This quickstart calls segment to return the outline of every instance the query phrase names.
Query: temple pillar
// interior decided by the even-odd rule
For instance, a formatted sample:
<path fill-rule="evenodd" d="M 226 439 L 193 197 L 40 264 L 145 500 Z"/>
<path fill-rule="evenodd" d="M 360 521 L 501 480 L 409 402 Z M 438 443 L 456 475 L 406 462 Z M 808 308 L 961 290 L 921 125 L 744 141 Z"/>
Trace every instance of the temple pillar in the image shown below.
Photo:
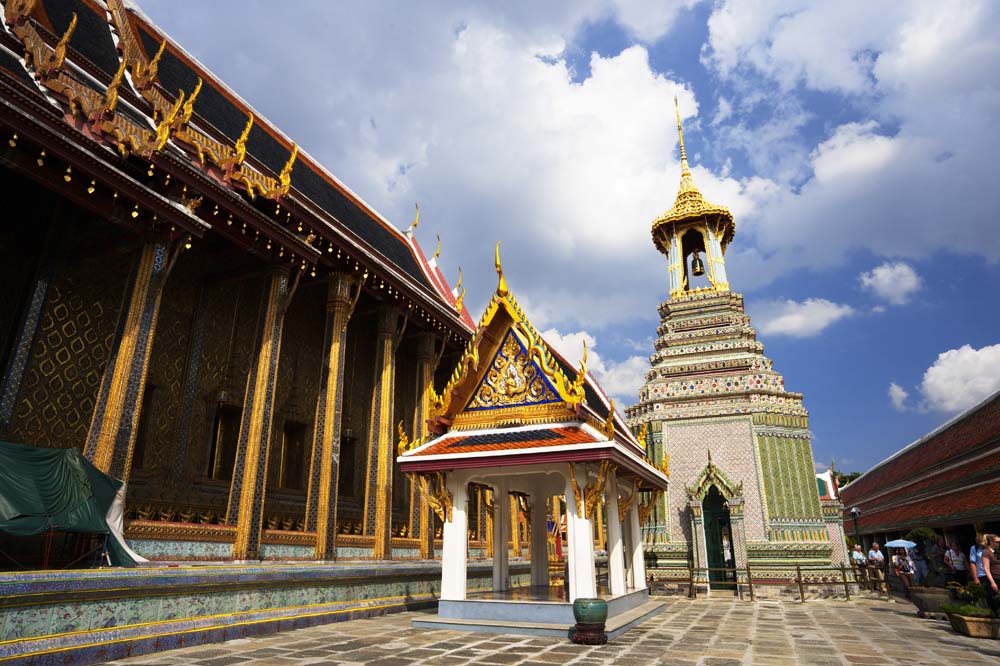
<path fill-rule="evenodd" d="M 568 558 L 567 575 L 569 579 L 569 602 L 580 598 L 591 598 L 596 596 L 596 576 L 591 523 L 586 516 L 582 489 L 577 489 L 571 477 L 566 478 L 566 489 Z M 585 466 L 580 466 L 576 476 L 583 479 L 587 478 Z"/>
<path fill-rule="evenodd" d="M 510 529 L 511 551 L 514 557 L 521 557 L 520 528 L 520 513 L 517 498 L 513 495 L 509 495 L 510 519 Z"/>
<path fill-rule="evenodd" d="M 616 473 L 610 472 L 605 491 L 605 496 L 607 523 L 607 545 L 609 574 L 608 579 L 610 591 L 612 595 L 626 594 L 626 586 L 624 549 L 619 511 L 618 483 Z"/>
<path fill-rule="evenodd" d="M 137 434 L 147 375 L 163 288 L 177 255 L 178 242 L 153 238 L 143 243 L 130 274 L 125 300 L 119 316 L 115 339 L 98 394 L 83 454 L 100 470 L 127 483 Z"/>
<path fill-rule="evenodd" d="M 638 503 L 634 503 L 628 513 L 631 551 L 630 555 L 632 582 L 633 589 L 638 590 L 647 589 L 643 542 L 639 517 Z"/>
<path fill-rule="evenodd" d="M 531 518 L 530 522 L 531 536 L 530 546 L 531 566 L 531 586 L 548 586 L 549 580 L 547 537 L 547 523 L 548 517 L 546 497 L 539 492 L 534 492 L 530 498 L 530 512 Z"/>
<path fill-rule="evenodd" d="M 689 501 L 689 511 L 691 519 L 690 538 L 692 553 L 692 561 L 695 568 L 703 568 L 708 567 L 707 558 L 707 546 L 705 541 L 704 520 L 701 502 L 693 499 Z M 708 580 L 708 572 L 699 572 L 695 571 L 695 579 L 703 582 Z"/>
<path fill-rule="evenodd" d="M 748 559 L 744 515 L 744 497 L 735 497 L 728 500 L 726 504 L 730 514 L 730 526 L 732 545 L 734 557 L 734 567 L 741 571 L 746 568 Z M 738 578 L 746 576 L 738 573 Z"/>
<path fill-rule="evenodd" d="M 413 421 L 413 440 L 419 440 L 428 437 L 427 419 L 429 414 L 430 392 L 433 387 L 434 373 L 437 365 L 435 351 L 437 336 L 432 333 L 422 333 L 417 336 L 416 363 L 417 380 L 416 385 L 417 393 Z M 420 559 L 434 559 L 434 543 L 433 514 L 425 497 L 411 483 L 411 504 L 410 537 L 419 539 Z M 483 500 L 480 495 L 480 507 Z"/>
<path fill-rule="evenodd" d="M 262 306 L 259 310 L 252 361 L 248 375 L 225 524 L 236 526 L 236 539 L 233 550 L 233 558 L 237 560 L 258 559 L 259 555 L 267 471 L 267 460 L 272 429 L 275 387 L 278 371 L 284 316 L 296 289 L 299 274 L 292 278 L 287 268 L 277 268 L 270 273 L 264 290 Z"/>
<path fill-rule="evenodd" d="M 493 560 L 493 590 L 498 591 L 509 589 L 509 560 L 507 547 L 510 519 L 507 481 L 500 481 L 494 485 Z"/>
<path fill-rule="evenodd" d="M 375 379 L 372 400 L 371 423 L 368 449 L 367 482 L 365 500 L 364 533 L 374 537 L 373 558 L 377 560 L 391 559 L 392 468 L 395 437 L 394 415 L 395 381 L 395 354 L 401 334 L 399 328 L 400 310 L 397 306 L 383 305 L 378 314 Z"/>
<path fill-rule="evenodd" d="M 324 339 L 324 353 L 316 408 L 306 514 L 306 532 L 316 532 L 314 558 L 320 560 L 336 559 L 337 505 L 340 446 L 347 330 L 360 288 L 357 276 L 337 271 L 329 276 L 326 309 L 326 319 Z"/>
<path fill-rule="evenodd" d="M 465 600 L 467 591 L 467 570 L 468 524 L 467 505 L 468 501 L 467 482 L 464 476 L 453 472 L 446 475 L 446 487 L 452 498 L 451 514 L 446 513 L 443 528 L 442 569 L 443 570 L 440 599 L 445 600 Z"/>

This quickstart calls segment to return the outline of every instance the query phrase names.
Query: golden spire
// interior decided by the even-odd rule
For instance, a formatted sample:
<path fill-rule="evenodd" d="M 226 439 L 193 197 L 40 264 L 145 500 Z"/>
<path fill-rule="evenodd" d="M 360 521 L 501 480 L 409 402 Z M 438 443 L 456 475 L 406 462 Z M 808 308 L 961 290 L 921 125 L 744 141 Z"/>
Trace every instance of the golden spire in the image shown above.
<path fill-rule="evenodd" d="M 685 177 L 691 178 L 691 174 L 688 163 L 687 158 L 683 135 L 681 117 L 679 111 L 679 103 L 678 98 L 675 94 L 675 108 L 677 120 L 677 128 L 679 136 L 680 155 L 682 172 L 682 178 Z"/>
<path fill-rule="evenodd" d="M 653 221 L 652 230 L 654 241 L 659 249 L 666 254 L 669 252 L 669 240 L 661 233 L 658 237 L 657 228 L 671 229 L 678 224 L 702 224 L 709 221 L 714 232 L 720 235 L 721 242 L 724 248 L 734 236 L 735 227 L 731 213 L 727 208 L 706 201 L 694 182 L 688 163 L 684 139 L 678 99 L 675 95 L 675 108 L 677 120 L 681 166 L 681 175 L 679 188 L 673 206 Z"/>

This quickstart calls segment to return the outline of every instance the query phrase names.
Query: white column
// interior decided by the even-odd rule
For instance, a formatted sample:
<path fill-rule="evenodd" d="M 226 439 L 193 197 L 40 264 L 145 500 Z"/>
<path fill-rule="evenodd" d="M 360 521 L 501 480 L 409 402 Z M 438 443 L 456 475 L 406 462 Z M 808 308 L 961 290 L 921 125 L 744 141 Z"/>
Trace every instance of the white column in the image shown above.
<path fill-rule="evenodd" d="M 639 520 L 638 501 L 632 507 L 629 513 L 629 525 L 631 553 L 631 571 L 632 585 L 635 590 L 641 590 L 647 588 L 644 561 L 644 549 Z"/>
<path fill-rule="evenodd" d="M 493 589 L 498 592 L 509 588 L 508 546 L 510 514 L 508 487 L 506 481 L 500 481 L 494 485 L 494 499 L 493 504 L 494 508 L 493 531 Z"/>
<path fill-rule="evenodd" d="M 624 558 L 624 547 L 622 541 L 622 533 L 618 509 L 618 487 L 616 474 L 612 472 L 609 476 L 605 493 L 607 521 L 607 546 L 609 566 L 609 587 L 612 595 L 620 595 L 625 594 L 626 590 Z"/>
<path fill-rule="evenodd" d="M 571 481 L 567 479 L 566 497 L 567 501 L 568 560 L 567 574 L 569 578 L 570 598 L 571 602 L 579 598 L 591 598 L 596 596 L 596 577 L 591 524 L 585 515 L 581 516 L 576 505 Z M 576 469 L 576 477 L 586 483 L 586 468 L 579 465 Z"/>
<path fill-rule="evenodd" d="M 531 496 L 531 551 L 531 585 L 536 586 L 548 586 L 549 582 L 547 536 L 547 522 L 548 514 L 546 504 L 546 496 L 536 490 Z"/>
<path fill-rule="evenodd" d="M 453 497 L 452 519 L 445 522 L 443 528 L 442 570 L 441 599 L 448 600 L 465 600 L 467 591 L 467 552 L 468 546 L 467 483 L 465 477 L 449 473 L 447 477 L 446 485 Z"/>

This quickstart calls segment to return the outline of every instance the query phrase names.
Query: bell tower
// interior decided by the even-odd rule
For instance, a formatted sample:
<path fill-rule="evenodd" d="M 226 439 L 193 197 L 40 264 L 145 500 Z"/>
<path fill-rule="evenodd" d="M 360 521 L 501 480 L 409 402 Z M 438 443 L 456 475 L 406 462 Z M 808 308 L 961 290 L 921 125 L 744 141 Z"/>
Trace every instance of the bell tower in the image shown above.
<path fill-rule="evenodd" d="M 680 187 L 672 207 L 653 221 L 651 231 L 655 246 L 669 258 L 669 298 L 659 306 L 660 324 L 638 402 L 625 410 L 631 427 L 645 436 L 649 457 L 660 466 L 668 460 L 672 478 L 667 493 L 653 505 L 649 522 L 643 529 L 647 556 L 668 565 L 701 567 L 713 570 L 701 583 L 728 590 L 740 582 L 715 575 L 728 567 L 766 569 L 774 578 L 791 578 L 799 565 L 827 566 L 845 561 L 843 532 L 837 507 L 821 506 L 816 482 L 808 419 L 802 394 L 788 391 L 758 338 L 744 307 L 743 296 L 730 290 L 724 255 L 736 229 L 729 209 L 706 201 L 694 183 L 688 163 L 678 107 L 677 111 L 681 166 Z M 697 289 L 690 278 L 706 276 L 708 284 Z"/>
<path fill-rule="evenodd" d="M 723 292 L 730 291 L 724 256 L 727 246 L 734 237 L 735 227 L 733 217 L 728 208 L 707 202 L 695 184 L 688 164 L 678 103 L 675 97 L 681 164 L 681 178 L 678 193 L 672 207 L 653 221 L 651 232 L 654 244 L 668 259 L 670 299 L 674 299 L 687 293 L 706 291 Z M 688 271 L 693 277 L 706 274 L 711 286 L 707 288 L 691 289 Z"/>

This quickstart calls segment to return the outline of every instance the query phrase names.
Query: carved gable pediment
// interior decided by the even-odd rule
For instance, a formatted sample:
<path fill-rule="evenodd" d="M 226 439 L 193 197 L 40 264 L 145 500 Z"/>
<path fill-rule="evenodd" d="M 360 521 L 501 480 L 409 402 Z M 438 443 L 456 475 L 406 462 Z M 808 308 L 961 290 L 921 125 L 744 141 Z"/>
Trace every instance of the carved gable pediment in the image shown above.
<path fill-rule="evenodd" d="M 716 486 L 726 501 L 743 496 L 743 483 L 733 483 L 710 459 L 693 486 L 684 487 L 689 499 L 700 503 L 708 493 L 712 485 Z"/>
<path fill-rule="evenodd" d="M 560 402 L 560 398 L 545 374 L 529 356 L 527 349 L 512 327 L 507 333 L 468 403 L 465 408 L 466 411 L 479 411 L 510 407 L 519 407 Z"/>

